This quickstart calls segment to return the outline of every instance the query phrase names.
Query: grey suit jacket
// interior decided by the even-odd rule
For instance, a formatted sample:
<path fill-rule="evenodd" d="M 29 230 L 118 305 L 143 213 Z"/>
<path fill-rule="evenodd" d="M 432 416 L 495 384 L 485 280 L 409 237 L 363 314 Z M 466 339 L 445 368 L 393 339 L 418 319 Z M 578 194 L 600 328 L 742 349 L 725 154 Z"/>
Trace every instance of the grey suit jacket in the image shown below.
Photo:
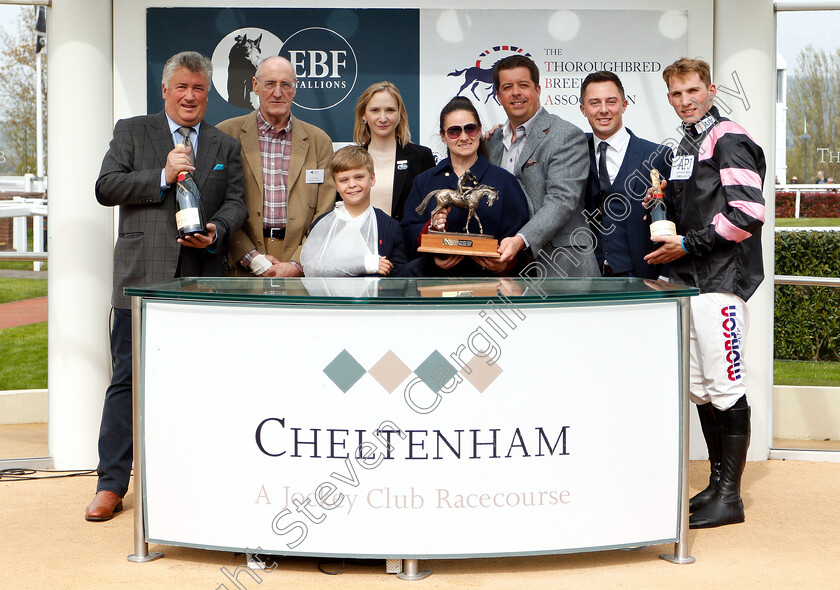
<path fill-rule="evenodd" d="M 162 281 L 178 276 L 223 276 L 227 239 L 244 223 L 246 214 L 239 142 L 221 132 L 205 121 L 201 123 L 193 176 L 201 195 L 206 222 L 216 224 L 217 240 L 212 249 L 198 249 L 180 246 L 176 238 L 174 186 L 162 192 L 160 188 L 161 171 L 174 144 L 164 112 L 118 121 L 95 186 L 96 199 L 105 206 L 120 206 L 119 232 L 114 254 L 114 272 L 112 305 L 117 308 L 130 308 L 130 299 L 123 294 L 124 287 Z"/>
<path fill-rule="evenodd" d="M 583 213 L 586 184 L 589 172 L 589 157 L 586 137 L 578 127 L 541 109 L 536 115 L 535 123 L 525 140 L 525 144 L 515 169 L 515 175 L 521 184 L 528 199 L 530 220 L 520 231 L 529 245 L 533 256 L 537 258 L 541 250 L 546 250 L 545 255 L 551 256 L 560 269 L 559 276 L 599 276 L 592 248 L 593 242 Z M 487 141 L 491 163 L 500 165 L 504 154 L 503 128 L 499 128 Z M 553 249 L 577 246 L 586 251 L 575 250 L 571 255 L 575 260 L 568 260 L 566 256 L 553 256 Z"/>

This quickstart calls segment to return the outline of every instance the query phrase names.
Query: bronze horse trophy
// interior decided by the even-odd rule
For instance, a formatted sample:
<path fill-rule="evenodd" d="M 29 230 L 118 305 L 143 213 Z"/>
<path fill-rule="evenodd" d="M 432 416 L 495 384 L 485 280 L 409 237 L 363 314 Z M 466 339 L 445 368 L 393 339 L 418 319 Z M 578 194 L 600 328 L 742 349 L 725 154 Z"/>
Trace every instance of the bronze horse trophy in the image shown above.
<path fill-rule="evenodd" d="M 466 186 L 467 182 L 477 183 L 475 176 L 468 169 L 458 180 L 458 189 L 440 189 L 429 192 L 415 211 L 422 215 L 432 198 L 436 198 L 436 205 L 430 216 L 431 220 L 441 210 L 451 205 L 468 211 L 464 233 L 439 232 L 430 227 L 430 233 L 421 235 L 421 244 L 417 251 L 445 254 L 498 257 L 497 249 L 498 245 L 494 238 L 484 236 L 483 226 L 477 212 L 480 202 L 485 198 L 488 208 L 492 206 L 499 197 L 498 191 L 489 185 L 481 184 Z M 469 234 L 469 222 L 474 217 L 479 224 L 479 234 Z"/>

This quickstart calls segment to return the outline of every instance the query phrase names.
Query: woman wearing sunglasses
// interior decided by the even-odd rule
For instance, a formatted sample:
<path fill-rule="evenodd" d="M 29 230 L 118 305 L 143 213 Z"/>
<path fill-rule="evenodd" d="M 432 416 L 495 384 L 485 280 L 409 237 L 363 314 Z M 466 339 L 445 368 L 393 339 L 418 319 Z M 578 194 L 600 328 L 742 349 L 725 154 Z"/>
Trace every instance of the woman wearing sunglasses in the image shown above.
<path fill-rule="evenodd" d="M 459 189 L 459 180 L 468 169 L 474 178 L 465 185 L 482 184 L 491 186 L 499 192 L 499 199 L 490 207 L 482 200 L 477 211 L 484 229 L 484 234 L 500 240 L 514 235 L 528 220 L 528 209 L 526 197 L 516 178 L 505 170 L 489 163 L 478 113 L 471 101 L 464 97 L 455 97 L 442 109 L 440 117 L 440 135 L 448 150 L 448 157 L 433 168 L 424 172 L 417 177 L 404 209 L 402 225 L 407 251 L 416 256 L 420 234 L 428 232 L 431 223 L 439 230 L 463 232 L 467 216 L 466 209 L 447 208 L 436 214 L 434 219 L 430 221 L 430 215 L 436 204 L 433 198 L 419 215 L 416 210 L 428 193 L 438 189 Z M 515 260 L 510 264 L 500 263 L 497 258 L 436 255 L 426 255 L 429 261 L 424 266 L 426 274 L 454 276 L 475 276 L 510 273 L 515 265 Z M 479 233 L 478 221 L 471 219 L 469 233 Z"/>
<path fill-rule="evenodd" d="M 354 141 L 367 149 L 374 159 L 376 183 L 371 191 L 371 203 L 398 221 L 402 219 L 403 208 L 416 176 L 435 165 L 435 160 L 430 148 L 409 142 L 410 134 L 407 113 L 400 92 L 392 82 L 382 81 L 369 86 L 358 99 L 355 110 Z"/>

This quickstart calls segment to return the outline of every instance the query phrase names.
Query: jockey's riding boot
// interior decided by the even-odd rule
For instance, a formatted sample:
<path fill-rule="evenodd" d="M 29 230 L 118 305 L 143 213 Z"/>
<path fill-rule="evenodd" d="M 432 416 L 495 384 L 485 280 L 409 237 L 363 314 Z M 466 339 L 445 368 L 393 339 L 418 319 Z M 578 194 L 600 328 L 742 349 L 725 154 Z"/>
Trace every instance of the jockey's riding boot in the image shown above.
<path fill-rule="evenodd" d="M 724 525 L 744 522 L 745 518 L 743 502 L 740 495 L 740 488 L 742 476 L 745 467 L 750 438 L 750 407 L 738 408 L 733 407 L 725 411 L 715 410 L 719 421 L 723 426 L 721 477 L 714 495 L 706 505 L 690 516 L 689 525 L 691 529 L 716 527 Z"/>
<path fill-rule="evenodd" d="M 718 421 L 717 415 L 711 403 L 697 405 L 697 410 L 708 451 L 710 466 L 710 474 L 708 486 L 689 500 L 689 512 L 694 513 L 708 503 L 712 498 L 717 490 L 721 475 L 721 462 L 723 427 Z"/>

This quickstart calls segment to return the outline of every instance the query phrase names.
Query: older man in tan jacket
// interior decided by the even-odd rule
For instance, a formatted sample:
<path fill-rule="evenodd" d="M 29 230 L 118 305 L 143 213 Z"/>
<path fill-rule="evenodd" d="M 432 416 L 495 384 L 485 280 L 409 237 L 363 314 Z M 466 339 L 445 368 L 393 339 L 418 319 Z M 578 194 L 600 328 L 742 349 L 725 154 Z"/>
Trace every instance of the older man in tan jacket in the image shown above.
<path fill-rule="evenodd" d="M 268 57 L 260 64 L 252 81 L 254 90 L 259 98 L 259 109 L 251 113 L 222 122 L 218 128 L 240 141 L 245 181 L 245 194 L 249 217 L 242 229 L 233 235 L 228 248 L 235 276 L 289 277 L 301 276 L 300 251 L 313 220 L 334 208 L 336 191 L 326 165 L 333 152 L 331 138 L 319 128 L 292 117 L 291 107 L 296 91 L 296 77 L 291 63 L 283 57 Z"/>

